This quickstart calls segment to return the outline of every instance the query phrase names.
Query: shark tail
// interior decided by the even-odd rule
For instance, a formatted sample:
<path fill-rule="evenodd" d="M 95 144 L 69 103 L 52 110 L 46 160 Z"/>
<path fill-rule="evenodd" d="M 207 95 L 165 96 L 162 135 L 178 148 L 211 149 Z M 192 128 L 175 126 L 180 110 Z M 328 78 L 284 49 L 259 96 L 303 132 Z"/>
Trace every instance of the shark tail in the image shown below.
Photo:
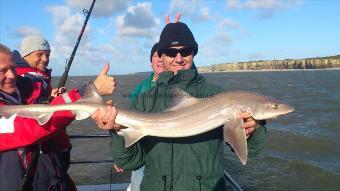
<path fill-rule="evenodd" d="M 243 122 L 241 119 L 235 119 L 235 120 L 227 122 L 224 126 L 224 140 L 229 143 L 229 144 L 235 152 L 238 157 L 243 165 L 245 165 L 247 161 L 248 150 L 245 131 L 241 126 Z"/>
<path fill-rule="evenodd" d="M 128 147 L 140 140 L 140 139 L 146 135 L 144 132 L 139 129 L 131 128 L 126 128 L 124 129 L 120 129 L 122 130 L 118 131 L 118 135 L 123 136 L 125 141 L 125 147 Z"/>

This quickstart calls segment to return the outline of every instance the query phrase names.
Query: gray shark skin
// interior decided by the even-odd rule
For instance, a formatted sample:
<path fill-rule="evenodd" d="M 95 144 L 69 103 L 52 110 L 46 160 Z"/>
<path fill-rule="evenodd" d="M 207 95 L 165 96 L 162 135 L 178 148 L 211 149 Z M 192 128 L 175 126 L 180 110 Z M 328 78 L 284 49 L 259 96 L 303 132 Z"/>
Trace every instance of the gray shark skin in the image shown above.
<path fill-rule="evenodd" d="M 172 92 L 176 95 L 173 99 L 173 106 L 164 112 L 158 113 L 144 113 L 118 109 L 118 113 L 115 122 L 127 128 L 119 129 L 118 134 L 124 137 L 126 147 L 132 145 L 145 136 L 167 137 L 172 138 L 193 136 L 207 132 L 224 124 L 224 140 L 230 144 L 244 166 L 247 161 L 247 156 L 248 152 L 245 131 L 241 127 L 243 121 L 236 117 L 239 112 L 248 112 L 256 120 L 265 120 L 277 117 L 294 111 L 293 107 L 267 97 L 248 92 L 236 91 L 224 92 L 208 98 L 200 99 L 196 99 L 183 91 L 175 88 Z M 105 107 L 105 103 L 96 90 L 94 84 L 89 84 L 82 99 L 74 103 L 55 105 L 38 104 L 32 105 L 20 105 L 0 106 L 0 114 L 7 119 L 13 115 L 36 119 L 41 126 L 49 121 L 54 112 L 68 110 L 72 111 L 76 116 L 76 120 L 81 120 L 89 117 L 95 110 Z"/>

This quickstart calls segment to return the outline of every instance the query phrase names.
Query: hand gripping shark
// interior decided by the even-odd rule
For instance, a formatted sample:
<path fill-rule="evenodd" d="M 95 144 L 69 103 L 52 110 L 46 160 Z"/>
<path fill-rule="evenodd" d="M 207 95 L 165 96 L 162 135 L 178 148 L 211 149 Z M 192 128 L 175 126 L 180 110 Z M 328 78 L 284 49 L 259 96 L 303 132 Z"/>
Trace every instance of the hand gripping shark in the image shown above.
<path fill-rule="evenodd" d="M 145 136 L 168 137 L 186 137 L 200 134 L 224 125 L 224 140 L 230 144 L 239 158 L 242 164 L 246 165 L 248 151 L 245 131 L 241 127 L 243 120 L 236 117 L 239 112 L 248 112 L 256 120 L 264 120 L 278 117 L 278 116 L 292 112 L 295 108 L 264 96 L 248 92 L 236 91 L 224 92 L 208 98 L 200 99 L 195 98 L 180 89 L 173 89 L 171 95 L 175 95 L 172 99 L 173 105 L 166 111 L 159 113 L 144 113 L 118 109 L 118 113 L 115 122 L 128 128 L 121 129 L 118 134 L 124 137 L 126 147 L 130 146 Z M 8 118 L 14 115 L 36 119 L 40 125 L 47 123 L 55 111 L 70 110 L 75 114 L 77 120 L 81 120 L 89 117 L 95 110 L 105 107 L 104 101 L 97 91 L 93 84 L 89 84 L 82 99 L 72 103 L 56 105 L 41 104 L 27 105 L 16 105 L 0 106 L 0 112 L 3 117 Z"/>

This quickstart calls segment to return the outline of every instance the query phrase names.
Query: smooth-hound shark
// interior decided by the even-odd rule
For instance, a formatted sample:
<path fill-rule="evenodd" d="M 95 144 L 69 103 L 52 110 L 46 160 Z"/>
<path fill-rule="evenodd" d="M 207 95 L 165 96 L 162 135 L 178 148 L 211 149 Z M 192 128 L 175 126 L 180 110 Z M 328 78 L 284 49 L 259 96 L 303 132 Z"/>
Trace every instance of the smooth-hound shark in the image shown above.
<path fill-rule="evenodd" d="M 145 136 L 168 137 L 172 138 L 198 135 L 224 125 L 224 140 L 230 144 L 239 158 L 242 164 L 246 165 L 248 151 L 245 131 L 241 127 L 243 120 L 237 118 L 237 114 L 241 112 L 249 112 L 255 120 L 265 120 L 278 117 L 278 116 L 292 112 L 294 108 L 290 106 L 273 99 L 253 93 L 240 91 L 232 91 L 220 93 L 208 98 L 198 99 L 191 96 L 185 92 L 179 89 L 172 90 L 173 96 L 173 104 L 168 110 L 158 113 L 145 113 L 126 110 L 117 108 L 118 112 L 115 122 L 126 127 L 118 131 L 119 135 L 124 136 L 126 147 L 130 146 Z M 105 107 L 105 103 L 93 84 L 89 84 L 82 99 L 72 103 L 56 105 L 41 104 L 25 105 L 12 105 L 0 106 L 0 112 L 3 117 L 8 118 L 14 115 L 36 119 L 40 125 L 47 123 L 55 111 L 70 110 L 76 115 L 76 120 L 81 120 L 89 117 L 93 112 L 99 108 Z"/>

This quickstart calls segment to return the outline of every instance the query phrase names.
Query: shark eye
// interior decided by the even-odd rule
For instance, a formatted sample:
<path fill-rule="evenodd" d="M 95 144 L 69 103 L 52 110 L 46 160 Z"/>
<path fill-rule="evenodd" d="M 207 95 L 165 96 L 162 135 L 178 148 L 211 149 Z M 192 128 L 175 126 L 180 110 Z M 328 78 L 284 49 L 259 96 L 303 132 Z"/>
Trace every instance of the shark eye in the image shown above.
<path fill-rule="evenodd" d="M 279 105 L 277 104 L 275 104 L 271 106 L 275 109 L 279 109 Z"/>
<path fill-rule="evenodd" d="M 266 107 L 269 109 L 279 109 L 279 104 L 268 104 Z"/>

